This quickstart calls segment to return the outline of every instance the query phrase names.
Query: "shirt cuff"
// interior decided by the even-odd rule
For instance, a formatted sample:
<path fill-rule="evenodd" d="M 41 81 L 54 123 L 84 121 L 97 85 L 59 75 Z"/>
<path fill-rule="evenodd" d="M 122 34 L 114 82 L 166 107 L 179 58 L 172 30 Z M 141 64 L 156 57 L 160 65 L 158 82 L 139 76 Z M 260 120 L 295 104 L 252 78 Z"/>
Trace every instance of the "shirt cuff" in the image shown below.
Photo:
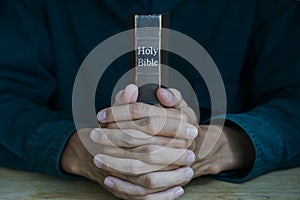
<path fill-rule="evenodd" d="M 37 128 L 35 132 L 27 144 L 28 149 L 32 168 L 35 171 L 67 178 L 71 178 L 76 176 L 74 176 L 63 172 L 60 166 L 60 159 L 63 151 L 69 139 L 76 131 L 75 124 L 71 121 L 55 121 L 46 123 Z"/>
<path fill-rule="evenodd" d="M 252 142 L 255 149 L 255 161 L 253 167 L 249 170 L 242 170 L 226 171 L 214 176 L 217 179 L 232 182 L 238 183 L 247 181 L 252 179 L 258 176 L 274 170 L 280 161 L 281 160 L 277 157 L 281 155 L 280 150 L 282 148 L 279 136 L 276 135 L 276 131 L 272 128 L 271 124 L 261 116 L 258 117 L 255 113 L 248 113 L 223 115 L 215 117 L 211 120 L 224 119 L 230 121 L 234 123 L 243 129 L 248 135 Z"/>

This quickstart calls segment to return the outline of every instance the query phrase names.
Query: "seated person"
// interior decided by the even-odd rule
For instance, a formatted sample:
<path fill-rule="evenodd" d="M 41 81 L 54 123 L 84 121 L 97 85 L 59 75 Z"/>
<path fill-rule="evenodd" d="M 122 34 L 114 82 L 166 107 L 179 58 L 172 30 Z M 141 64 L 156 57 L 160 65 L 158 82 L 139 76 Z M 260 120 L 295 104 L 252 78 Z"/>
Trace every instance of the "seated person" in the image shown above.
<path fill-rule="evenodd" d="M 299 55 L 300 49 L 300 2 L 293 0 L 254 0 L 246 2 L 237 0 L 229 1 L 202 1 L 196 0 L 184 1 L 164 0 L 141 1 L 105 0 L 101 1 L 21 0 L 1 0 L 0 5 L 0 160 L 1 166 L 50 174 L 63 177 L 82 176 L 97 182 L 116 196 L 125 199 L 175 199 L 184 193 L 183 187 L 193 179 L 209 174 L 220 180 L 235 182 L 244 182 L 271 171 L 298 166 L 300 162 L 300 103 L 300 59 Z M 112 63 L 100 83 L 96 98 L 97 109 L 98 113 L 97 117 L 103 128 L 88 127 L 77 130 L 72 117 L 72 91 L 76 75 L 81 64 L 93 48 L 106 39 L 129 28 L 130 14 L 170 13 L 170 28 L 192 37 L 208 51 L 218 67 L 224 81 L 227 98 L 227 114 L 211 118 L 201 112 L 200 124 L 185 99 L 177 89 L 158 89 L 157 96 L 163 107 L 135 102 L 138 94 L 136 85 L 124 85 L 124 90 L 120 92 L 114 105 L 110 105 L 111 88 L 127 70 L 128 57 L 124 56 Z M 209 98 L 199 76 L 194 76 L 194 72 L 187 67 L 187 63 L 181 59 L 170 57 L 170 66 L 177 66 L 177 70 L 186 76 L 195 90 L 201 110 L 210 110 Z M 79 133 L 86 136 L 87 142 L 97 150 L 93 155 L 85 148 Z M 152 125 L 157 126 L 162 118 L 161 113 L 167 114 L 163 119 L 166 123 L 158 134 L 154 134 Z M 221 127 L 216 123 L 209 132 L 207 122 L 219 119 L 225 119 L 225 127 Z M 151 135 L 147 140 L 135 140 L 136 136 Z M 125 134 L 117 124 L 123 129 L 131 130 L 132 136 Z M 139 156 L 140 152 L 149 153 L 147 157 Z M 124 108 L 129 108 L 130 114 L 123 113 Z M 208 153 L 204 153 L 207 148 L 213 148 Z M 121 116 L 112 115 L 112 110 Z M 135 116 L 133 124 L 131 116 Z M 117 148 L 109 143 L 117 144 Z M 215 134 L 221 131 L 221 135 Z M 135 126 L 141 124 L 146 126 Z"/>

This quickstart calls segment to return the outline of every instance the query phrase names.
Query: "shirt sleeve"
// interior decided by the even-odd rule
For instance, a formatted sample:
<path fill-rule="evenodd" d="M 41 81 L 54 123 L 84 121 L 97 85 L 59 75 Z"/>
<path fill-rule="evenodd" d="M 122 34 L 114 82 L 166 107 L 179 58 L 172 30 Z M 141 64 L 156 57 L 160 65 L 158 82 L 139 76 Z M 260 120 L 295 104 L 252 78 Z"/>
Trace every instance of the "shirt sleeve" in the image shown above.
<path fill-rule="evenodd" d="M 0 101 L 0 165 L 3 166 L 40 172 L 49 174 L 65 176 L 59 167 L 60 157 L 64 147 L 69 138 L 76 130 L 72 120 L 72 116 L 61 112 L 49 109 L 49 102 L 56 89 L 56 79 L 54 78 L 52 53 L 51 44 L 44 13 L 39 1 L 23 0 L 4 0 L 0 2 Z"/>
<path fill-rule="evenodd" d="M 299 54 L 300 50 L 300 1 L 284 1 L 277 10 L 273 8 L 276 12 L 271 15 L 266 15 L 266 13 L 273 13 L 266 7 L 262 9 L 258 16 L 258 20 L 246 64 L 245 69 L 248 84 L 247 91 L 247 107 L 244 112 L 219 116 L 220 117 L 235 123 L 245 130 L 251 139 L 255 148 L 256 156 L 255 162 L 253 168 L 249 171 L 234 171 L 222 173 L 215 177 L 222 180 L 234 182 L 243 182 L 268 172 L 279 169 L 292 167 L 300 165 L 300 92 L 300 58 Z M 275 5 L 274 0 L 268 5 Z"/>

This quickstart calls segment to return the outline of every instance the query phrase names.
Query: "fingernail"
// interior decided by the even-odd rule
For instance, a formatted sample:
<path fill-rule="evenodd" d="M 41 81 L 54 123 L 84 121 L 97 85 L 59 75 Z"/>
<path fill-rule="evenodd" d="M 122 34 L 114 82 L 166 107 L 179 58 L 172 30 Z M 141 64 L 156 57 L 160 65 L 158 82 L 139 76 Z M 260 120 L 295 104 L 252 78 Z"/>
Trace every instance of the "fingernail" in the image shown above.
<path fill-rule="evenodd" d="M 106 119 L 106 112 L 107 111 L 104 110 L 100 111 L 97 115 L 97 117 L 100 122 L 104 122 Z"/>
<path fill-rule="evenodd" d="M 181 194 L 182 196 L 184 192 L 183 188 L 179 187 L 181 188 L 178 188 L 175 192 L 175 198 L 177 198 L 181 196 Z"/>
<path fill-rule="evenodd" d="M 190 168 L 186 170 L 186 172 L 185 176 L 186 180 L 190 180 L 194 175 L 194 171 Z"/>
<path fill-rule="evenodd" d="M 166 89 L 162 89 L 164 90 L 166 95 L 167 95 L 169 100 L 172 100 L 172 95 L 170 91 Z"/>
<path fill-rule="evenodd" d="M 159 90 L 162 95 L 169 100 L 173 99 L 172 98 L 172 96 L 168 90 L 163 88 L 160 88 Z"/>
<path fill-rule="evenodd" d="M 194 153 L 190 153 L 187 157 L 187 162 L 189 163 L 193 163 L 194 162 L 196 158 Z"/>
<path fill-rule="evenodd" d="M 113 188 L 114 184 L 110 179 L 106 178 L 104 181 L 104 183 L 107 187 L 112 188 Z"/>
<path fill-rule="evenodd" d="M 98 168 L 102 168 L 103 164 L 103 162 L 101 158 L 98 157 L 100 156 L 95 156 L 94 159 L 94 163 Z"/>
<path fill-rule="evenodd" d="M 98 142 L 99 136 L 97 131 L 96 130 L 92 130 L 90 134 L 90 138 L 95 142 Z"/>
<path fill-rule="evenodd" d="M 187 128 L 187 136 L 191 138 L 195 138 L 198 134 L 198 129 L 193 127 L 189 127 L 191 128 Z"/>

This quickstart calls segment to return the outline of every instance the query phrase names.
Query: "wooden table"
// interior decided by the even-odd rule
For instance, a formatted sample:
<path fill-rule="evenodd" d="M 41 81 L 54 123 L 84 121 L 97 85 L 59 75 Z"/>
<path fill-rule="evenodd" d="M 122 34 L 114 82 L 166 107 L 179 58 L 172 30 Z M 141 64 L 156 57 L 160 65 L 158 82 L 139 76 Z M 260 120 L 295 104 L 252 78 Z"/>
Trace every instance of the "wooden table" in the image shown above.
<path fill-rule="evenodd" d="M 243 184 L 235 184 L 213 180 L 213 179 L 206 177 L 195 180 L 185 187 L 185 195 L 179 199 L 183 200 L 230 199 L 234 199 L 265 200 L 269 199 L 280 200 L 300 199 L 300 168 L 297 168 L 270 173 Z M 85 200 L 113 200 L 117 199 L 103 189 L 98 184 L 85 180 L 66 180 L 59 178 L 38 174 L 0 168 L 0 200 L 35 200 L 39 199 L 72 200 L 76 200 L 80 199 Z"/>

